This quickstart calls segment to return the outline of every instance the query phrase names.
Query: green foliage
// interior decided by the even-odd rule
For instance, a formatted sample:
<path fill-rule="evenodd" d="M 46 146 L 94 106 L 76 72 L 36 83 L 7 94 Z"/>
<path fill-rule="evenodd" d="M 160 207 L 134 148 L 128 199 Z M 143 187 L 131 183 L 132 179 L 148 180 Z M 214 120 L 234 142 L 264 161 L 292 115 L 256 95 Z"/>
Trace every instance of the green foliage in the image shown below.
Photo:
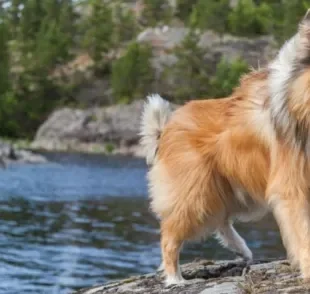
<path fill-rule="evenodd" d="M 238 85 L 240 77 L 249 71 L 249 67 L 246 62 L 239 58 L 234 60 L 230 62 L 223 58 L 218 64 L 216 70 L 215 76 L 211 78 L 210 84 L 209 95 L 216 98 L 223 97 L 230 95 L 235 87 Z"/>
<path fill-rule="evenodd" d="M 202 0 L 198 0 L 197 4 L 196 4 L 190 17 L 190 24 L 195 27 L 202 29 L 211 29 L 220 33 L 227 31 L 228 25 L 228 16 L 230 9 L 230 0 L 207 0 L 209 1 Z"/>
<path fill-rule="evenodd" d="M 13 115 L 17 103 L 16 98 L 11 91 L 11 85 L 9 77 L 10 69 L 9 54 L 9 50 L 7 40 L 9 33 L 8 28 L 5 23 L 0 23 L 0 62 L 1 66 L 0 77 L 0 122 L 1 128 L 3 135 L 10 136 L 15 135 L 17 127 L 17 122 L 10 117 Z"/>
<path fill-rule="evenodd" d="M 20 136 L 27 137 L 33 134 L 38 125 L 57 104 L 64 92 L 53 83 L 49 75 L 56 65 L 64 62 L 70 58 L 70 51 L 73 45 L 74 25 L 74 16 L 72 6 L 72 1 L 68 0 L 64 1 L 54 0 L 41 1 L 35 0 L 15 0 L 9 10 L 7 17 L 2 25 L 7 24 L 7 34 L 1 30 L 0 37 L 8 36 L 12 39 L 0 40 L 2 45 L 0 50 L 1 74 L 1 82 L 3 86 L 3 93 L 0 89 L 0 113 L 1 135 L 15 137 Z M 18 72 L 11 73 L 11 68 L 19 68 Z M 15 49 L 12 53 L 9 50 Z M 18 27 L 12 28 L 13 25 Z M 21 4 L 24 4 L 23 9 Z"/>
<path fill-rule="evenodd" d="M 95 62 L 97 66 L 104 66 L 104 54 L 108 53 L 113 44 L 113 28 L 112 11 L 110 7 L 104 1 L 100 0 L 92 0 L 90 3 L 90 8 L 91 12 L 90 16 L 86 19 L 85 28 L 86 32 L 84 42 L 85 47 L 88 51 Z"/>
<path fill-rule="evenodd" d="M 109 154 L 113 153 L 113 152 L 115 149 L 115 145 L 112 143 L 106 143 L 105 146 L 105 152 Z"/>
<path fill-rule="evenodd" d="M 207 52 L 199 47 L 199 34 L 195 31 L 213 30 L 221 34 L 230 33 L 239 36 L 254 37 L 271 33 L 281 44 L 295 33 L 298 22 L 310 6 L 310 0 L 239 0 L 238 5 L 232 9 L 230 0 L 176 0 L 174 12 L 168 0 L 144 0 L 144 8 L 141 18 L 137 19 L 131 8 L 134 1 L 120 0 L 8 0 L 0 2 L 0 119 L 1 129 L 0 136 L 31 137 L 39 125 L 54 107 L 67 103 L 76 103 L 73 97 L 76 90 L 86 79 L 81 73 L 76 83 L 66 83 L 71 78 L 67 76 L 62 83 L 55 82 L 52 77 L 55 70 L 81 54 L 88 53 L 95 62 L 95 69 L 90 76 L 96 78 L 103 78 L 107 85 L 112 85 L 113 96 L 109 101 L 127 103 L 150 92 L 155 84 L 154 71 L 151 66 L 152 49 L 145 45 L 140 45 L 135 42 L 136 35 L 147 27 L 182 22 L 191 29 L 182 44 L 172 51 L 177 58 L 177 63 L 166 69 L 160 78 L 170 85 L 169 90 L 161 89 L 156 90 L 169 92 L 169 96 L 178 102 L 203 96 L 218 97 L 229 95 L 238 82 L 240 75 L 248 70 L 248 65 L 240 59 L 230 62 L 222 59 L 214 70 L 215 65 L 204 62 Z M 125 50 L 125 54 L 114 62 L 113 58 Z"/>
<path fill-rule="evenodd" d="M 114 43 L 115 45 L 119 45 L 123 42 L 131 41 L 136 35 L 138 30 L 137 22 L 133 14 L 130 10 L 123 7 L 120 2 L 116 2 L 116 3 L 113 8 L 113 16 L 114 23 L 113 27 L 114 33 L 113 32 Z"/>
<path fill-rule="evenodd" d="M 174 79 L 173 86 L 174 84 L 173 95 L 174 99 L 178 102 L 182 102 L 189 99 L 202 97 L 202 96 L 207 94 L 208 90 L 208 74 L 209 70 L 208 65 L 203 63 L 205 52 L 198 45 L 200 35 L 193 30 L 190 30 L 181 45 L 174 50 L 174 53 L 179 61 L 171 68 L 166 70 L 165 76 L 169 76 Z"/>
<path fill-rule="evenodd" d="M 270 6 L 266 3 L 262 3 L 257 6 L 253 0 L 239 0 L 238 4 L 231 12 L 229 16 L 229 26 L 231 33 L 242 36 L 249 36 L 267 34 L 271 27 L 272 17 L 272 10 Z"/>
<path fill-rule="evenodd" d="M 166 24 L 169 23 L 172 17 L 172 9 L 167 0 L 144 0 L 144 3 L 145 7 L 143 11 L 143 21 L 144 25 L 149 26 L 155 26 L 162 23 Z"/>
<path fill-rule="evenodd" d="M 142 45 L 135 42 L 129 45 L 127 51 L 124 55 L 114 62 L 112 69 L 112 85 L 113 93 L 118 102 L 128 102 L 132 100 L 137 97 L 143 97 L 148 91 L 150 86 L 153 79 L 153 71 L 151 67 L 151 62 L 152 52 L 150 47 L 146 45 Z"/>
<path fill-rule="evenodd" d="M 187 0 L 177 0 L 176 3 L 176 15 L 177 17 L 185 22 L 187 22 L 194 8 L 197 4 L 198 0 L 189 1 Z"/>
<path fill-rule="evenodd" d="M 281 42 L 289 38 L 294 34 L 296 30 L 296 26 L 300 20 L 304 15 L 308 8 L 310 8 L 310 1 L 308 0 L 283 0 L 283 6 L 282 10 L 283 16 L 282 21 L 282 25 L 277 32 L 281 36 L 278 36 Z"/>

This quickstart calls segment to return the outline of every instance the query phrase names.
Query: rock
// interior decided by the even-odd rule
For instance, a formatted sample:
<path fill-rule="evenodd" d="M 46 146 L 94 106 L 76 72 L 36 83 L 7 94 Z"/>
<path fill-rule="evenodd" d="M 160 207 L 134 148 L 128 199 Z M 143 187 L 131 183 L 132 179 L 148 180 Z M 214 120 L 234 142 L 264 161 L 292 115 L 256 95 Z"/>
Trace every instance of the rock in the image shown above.
<path fill-rule="evenodd" d="M 183 276 L 188 280 L 186 284 L 175 286 L 165 287 L 163 283 L 163 275 L 158 273 L 150 274 L 128 278 L 128 279 L 111 282 L 106 284 L 76 291 L 75 294 L 142 294 L 146 293 L 151 294 L 163 293 L 176 294 L 176 293 L 185 294 L 189 293 L 194 294 L 231 294 L 254 293 L 258 294 L 287 293 L 310 293 L 308 285 L 302 282 L 298 271 L 292 269 L 286 260 L 276 261 L 257 261 L 251 266 L 246 274 L 242 274 L 246 264 L 240 261 L 223 261 L 217 262 L 203 260 L 191 263 L 181 266 Z"/>
<path fill-rule="evenodd" d="M 46 158 L 43 156 L 39 154 L 37 154 L 31 151 L 20 149 L 14 146 L 14 144 L 0 140 L 0 166 L 5 167 L 7 163 L 17 162 L 20 163 L 42 163 L 47 162 Z"/>
<path fill-rule="evenodd" d="M 144 101 L 139 100 L 127 105 L 118 105 L 101 108 L 95 107 L 83 110 L 70 108 L 65 108 L 54 111 L 39 129 L 31 146 L 36 149 L 53 150 L 81 151 L 90 152 L 96 151 L 101 152 L 141 155 L 141 149 L 138 145 L 139 139 L 139 131 L 141 114 Z"/>
<path fill-rule="evenodd" d="M 255 68 L 266 64 L 270 59 L 274 57 L 277 51 L 277 46 L 276 42 L 272 36 L 262 36 L 254 38 L 238 37 L 225 34 L 221 36 L 211 30 L 202 32 L 199 43 L 200 47 L 205 50 L 205 58 L 204 62 L 214 65 L 213 67 L 215 70 L 215 66 L 224 55 L 229 60 L 241 57 L 251 66 Z M 158 76 L 165 66 L 172 66 L 177 60 L 175 56 L 170 53 L 172 49 L 181 44 L 190 29 L 183 27 L 172 27 L 162 26 L 164 27 L 149 28 L 139 34 L 137 38 L 137 42 L 151 44 L 154 53 L 153 64 Z"/>
<path fill-rule="evenodd" d="M 211 65 L 207 67 L 215 71 L 216 65 L 223 55 L 229 60 L 241 57 L 247 61 L 250 66 L 255 68 L 265 65 L 270 59 L 274 57 L 277 51 L 277 44 L 272 36 L 262 36 L 254 38 L 239 37 L 226 34 L 220 35 L 212 31 L 208 30 L 201 33 L 199 45 L 205 52 L 203 63 Z M 51 75 L 54 80 L 62 85 L 63 84 L 70 85 L 75 89 L 73 94 L 74 100 L 77 104 L 86 107 L 111 105 L 115 101 L 111 87 L 111 80 L 109 76 L 96 76 L 94 69 L 94 60 L 87 54 L 81 54 L 68 63 L 57 66 Z M 155 79 L 153 84 L 150 89 L 160 89 L 161 93 L 169 93 L 170 84 L 165 82 L 165 80 L 174 80 L 173 77 L 160 78 L 164 68 L 173 66 L 177 62 L 177 58 L 172 52 L 173 48 L 181 44 L 189 30 L 180 24 L 173 26 L 166 26 L 151 28 L 147 28 L 139 34 L 135 40 L 139 43 L 146 43 L 151 45 L 153 53 L 152 64 L 154 71 Z M 107 60 L 113 61 L 126 52 L 126 47 L 122 47 L 115 50 L 113 50 L 106 55 Z"/>

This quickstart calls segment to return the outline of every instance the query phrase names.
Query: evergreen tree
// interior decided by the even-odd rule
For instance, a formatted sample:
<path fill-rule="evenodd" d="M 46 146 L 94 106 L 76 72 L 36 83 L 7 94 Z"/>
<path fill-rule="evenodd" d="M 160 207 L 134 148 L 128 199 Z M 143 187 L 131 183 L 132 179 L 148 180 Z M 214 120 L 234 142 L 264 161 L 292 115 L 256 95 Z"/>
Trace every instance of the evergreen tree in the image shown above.
<path fill-rule="evenodd" d="M 206 30 L 206 29 L 210 29 L 220 33 L 223 33 L 227 31 L 228 23 L 228 15 L 230 11 L 230 0 L 209 0 L 207 1 L 203 0 L 199 0 L 194 8 L 190 18 L 190 24 L 194 27 Z"/>
<path fill-rule="evenodd" d="M 172 94 L 177 102 L 181 102 L 195 98 L 196 99 L 206 95 L 208 90 L 209 76 L 209 66 L 203 62 L 205 53 L 207 53 L 198 46 L 200 36 L 201 35 L 194 30 L 190 30 L 181 45 L 174 49 L 174 53 L 177 58 L 177 63 L 171 68 L 166 70 L 163 78 L 170 76 L 173 80 L 174 89 Z"/>
<path fill-rule="evenodd" d="M 43 6 L 44 1 L 38 0 L 28 0 L 24 2 L 24 7 L 21 12 L 20 23 L 20 37 L 21 41 L 25 43 L 29 43 L 35 39 L 37 34 L 40 29 L 40 28 L 43 18 L 45 15 L 44 11 Z"/>
<path fill-rule="evenodd" d="M 280 42 L 282 42 L 287 39 L 291 37 L 295 34 L 296 30 L 296 27 L 300 20 L 305 14 L 307 10 L 310 6 L 310 1 L 308 0 L 283 0 L 283 7 L 282 12 L 283 17 L 282 26 L 279 31 L 276 32 L 281 36 L 280 38 Z"/>
<path fill-rule="evenodd" d="M 177 0 L 176 3 L 176 15 L 177 17 L 185 22 L 187 22 L 194 8 L 197 4 L 198 0 L 191 1 L 185 0 Z"/>
<path fill-rule="evenodd" d="M 271 24 L 273 17 L 273 13 L 270 6 L 265 3 L 261 3 L 258 7 L 253 0 L 239 0 L 237 5 L 231 12 L 229 16 L 229 26 L 231 33 L 241 36 L 249 36 L 267 34 L 271 29 Z"/>
<path fill-rule="evenodd" d="M 0 93 L 1 97 L 9 88 L 10 90 L 10 78 L 9 80 L 10 65 L 9 61 L 10 59 L 8 45 L 8 36 L 9 34 L 7 25 L 3 22 L 1 23 L 0 21 L 0 62 L 1 66 L 0 77 Z"/>
<path fill-rule="evenodd" d="M 151 62 L 152 52 L 150 47 L 146 45 L 142 45 L 134 42 L 128 46 L 126 54 L 114 62 L 112 69 L 112 85 L 113 93 L 118 102 L 128 102 L 138 97 L 143 97 L 150 89 L 151 84 L 153 80 L 153 71 L 151 67 Z"/>
<path fill-rule="evenodd" d="M 123 42 L 131 41 L 135 36 L 136 35 L 138 30 L 137 23 L 132 12 L 127 8 L 126 8 L 122 5 L 121 1 L 117 1 L 113 7 L 113 25 L 114 29 L 113 36 L 114 44 L 115 46 L 119 45 Z"/>
<path fill-rule="evenodd" d="M 153 27 L 159 24 L 165 24 L 169 23 L 172 17 L 172 8 L 167 0 L 144 0 L 144 3 L 145 7 L 143 11 L 143 17 L 142 15 L 144 25 Z"/>
<path fill-rule="evenodd" d="M 21 10 L 24 5 L 26 0 L 11 0 L 10 3 L 10 5 L 6 12 L 7 16 L 8 26 L 9 31 L 12 38 L 17 38 L 19 25 L 20 25 L 20 18 Z"/>
<path fill-rule="evenodd" d="M 84 44 L 86 48 L 95 62 L 98 68 L 104 67 L 104 55 L 110 51 L 113 45 L 113 26 L 112 11 L 108 4 L 104 1 L 100 0 L 92 0 L 90 8 L 91 10 L 91 15 L 86 19 Z"/>
<path fill-rule="evenodd" d="M 0 114 L 1 136 L 16 136 L 19 130 L 17 121 L 14 116 L 16 109 L 18 105 L 17 100 L 12 91 L 10 80 L 10 58 L 9 53 L 8 42 L 9 30 L 5 22 L 0 22 L 0 62 L 1 66 L 0 77 Z"/>
<path fill-rule="evenodd" d="M 245 61 L 240 58 L 236 59 L 232 61 L 228 61 L 223 57 L 217 65 L 215 75 L 211 78 L 210 82 L 209 95 L 216 98 L 223 97 L 230 95 L 238 84 L 241 76 L 249 71 L 249 66 Z"/>

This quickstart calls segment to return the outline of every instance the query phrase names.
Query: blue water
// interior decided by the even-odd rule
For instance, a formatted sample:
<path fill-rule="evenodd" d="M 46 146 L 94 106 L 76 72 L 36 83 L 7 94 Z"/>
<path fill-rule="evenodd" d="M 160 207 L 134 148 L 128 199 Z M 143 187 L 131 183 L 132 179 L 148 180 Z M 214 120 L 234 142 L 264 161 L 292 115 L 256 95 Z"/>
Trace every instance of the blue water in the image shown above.
<path fill-rule="evenodd" d="M 132 275 L 150 272 L 157 268 L 160 262 L 159 236 L 158 223 L 149 211 L 145 176 L 146 166 L 143 160 L 126 157 L 109 157 L 94 155 L 64 154 L 48 154 L 50 162 L 42 165 L 23 165 L 13 164 L 4 170 L 0 170 L 0 293 L 14 294 L 21 293 L 51 293 L 56 294 L 71 293 L 77 289 Z M 238 230 L 247 241 L 254 253 L 255 258 L 285 257 L 276 223 L 268 216 L 260 222 L 237 226 Z M 235 257 L 229 252 L 221 248 L 214 239 L 202 242 L 186 244 L 181 257 L 182 262 L 199 258 L 225 259 Z"/>

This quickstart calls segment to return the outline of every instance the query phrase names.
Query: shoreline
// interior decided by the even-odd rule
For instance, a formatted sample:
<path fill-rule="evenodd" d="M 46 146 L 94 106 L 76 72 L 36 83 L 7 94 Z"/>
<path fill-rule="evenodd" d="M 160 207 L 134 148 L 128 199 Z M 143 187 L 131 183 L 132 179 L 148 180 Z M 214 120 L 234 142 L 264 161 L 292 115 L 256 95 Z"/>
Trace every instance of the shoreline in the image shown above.
<path fill-rule="evenodd" d="M 118 146 L 107 143 L 83 143 L 74 141 L 55 144 L 45 144 L 42 146 L 33 142 L 29 142 L 25 140 L 17 139 L 0 138 L 0 166 L 6 167 L 5 166 L 12 163 L 32 163 L 36 164 L 45 163 L 49 161 L 47 158 L 46 153 L 76 153 L 88 155 L 94 155 L 115 156 L 117 155 L 133 157 L 139 159 L 143 159 L 144 155 L 141 146 L 137 144 L 134 144 L 130 146 Z"/>
<path fill-rule="evenodd" d="M 143 150 L 139 144 L 135 144 L 128 146 L 119 146 L 115 144 L 107 143 L 98 143 L 92 142 L 86 143 L 78 142 L 73 140 L 71 141 L 66 141 L 61 143 L 54 141 L 53 144 L 38 144 L 35 142 L 31 143 L 25 148 L 33 152 L 55 152 L 78 153 L 91 154 L 114 155 L 122 155 L 135 157 L 140 158 L 144 158 Z"/>

